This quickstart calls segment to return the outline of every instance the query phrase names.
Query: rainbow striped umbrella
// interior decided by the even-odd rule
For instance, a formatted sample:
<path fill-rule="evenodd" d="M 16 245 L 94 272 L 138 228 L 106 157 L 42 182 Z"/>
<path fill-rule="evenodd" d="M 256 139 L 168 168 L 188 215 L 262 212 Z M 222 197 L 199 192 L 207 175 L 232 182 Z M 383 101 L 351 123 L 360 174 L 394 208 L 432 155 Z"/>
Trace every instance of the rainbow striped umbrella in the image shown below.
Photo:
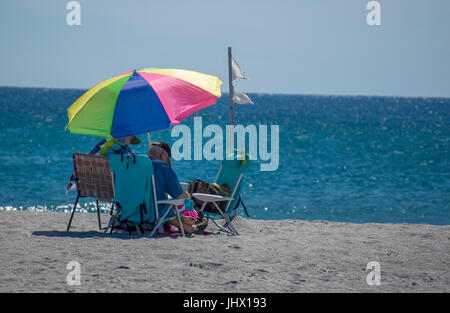
<path fill-rule="evenodd" d="M 218 77 L 192 71 L 172 69 L 145 68 L 137 71 L 127 72 L 102 82 L 88 90 L 69 107 L 68 112 L 69 121 L 66 127 L 70 132 L 74 133 L 106 137 L 121 138 L 153 131 L 170 128 L 170 124 L 175 125 L 191 114 L 216 102 L 217 97 L 221 96 L 220 87 L 222 83 Z"/>

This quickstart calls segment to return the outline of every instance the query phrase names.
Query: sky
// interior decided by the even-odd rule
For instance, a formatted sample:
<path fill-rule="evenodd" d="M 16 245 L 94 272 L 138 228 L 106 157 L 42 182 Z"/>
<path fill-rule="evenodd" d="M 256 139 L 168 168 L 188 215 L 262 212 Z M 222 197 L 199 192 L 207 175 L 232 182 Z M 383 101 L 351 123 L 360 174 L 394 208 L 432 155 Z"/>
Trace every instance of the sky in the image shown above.
<path fill-rule="evenodd" d="M 222 92 L 228 92 L 227 47 L 232 47 L 234 57 L 251 79 L 235 81 L 235 88 L 247 93 L 393 96 L 450 97 L 450 18 L 450 0 L 379 0 L 381 25 L 369 26 L 366 19 L 371 10 L 367 9 L 368 0 L 220 0 L 154 0 L 79 0 L 81 25 L 67 25 L 66 18 L 70 11 L 65 8 L 69 0 L 0 0 L 0 86 L 15 86 L 86 89 L 102 81 L 129 70 L 150 67 L 187 69 L 219 76 L 223 82 Z"/>

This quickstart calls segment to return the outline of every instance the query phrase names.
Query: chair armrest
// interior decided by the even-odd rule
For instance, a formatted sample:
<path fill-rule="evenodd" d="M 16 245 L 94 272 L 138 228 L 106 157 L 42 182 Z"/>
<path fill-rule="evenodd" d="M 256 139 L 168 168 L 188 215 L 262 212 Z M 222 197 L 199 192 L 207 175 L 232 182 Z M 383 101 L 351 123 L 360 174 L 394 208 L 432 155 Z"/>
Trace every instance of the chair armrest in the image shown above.
<path fill-rule="evenodd" d="M 199 200 L 206 202 L 216 202 L 233 200 L 233 198 L 231 197 L 225 197 L 217 195 L 206 194 L 198 193 L 193 193 L 192 196 L 193 197 Z"/>
<path fill-rule="evenodd" d="M 161 204 L 176 205 L 183 205 L 185 200 L 186 199 L 171 199 L 169 200 L 165 200 L 157 201 L 157 204 Z"/>
<path fill-rule="evenodd" d="M 180 182 L 180 184 L 184 192 L 187 192 L 188 191 L 188 187 L 189 183 Z"/>

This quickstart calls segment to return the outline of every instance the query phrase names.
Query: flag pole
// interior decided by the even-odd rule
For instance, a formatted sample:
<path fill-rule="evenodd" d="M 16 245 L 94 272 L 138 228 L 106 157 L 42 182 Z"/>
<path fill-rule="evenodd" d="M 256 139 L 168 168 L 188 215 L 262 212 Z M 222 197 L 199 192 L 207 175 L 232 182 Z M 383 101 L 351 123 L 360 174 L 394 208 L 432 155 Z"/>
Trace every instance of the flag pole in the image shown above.
<path fill-rule="evenodd" d="M 233 98 L 234 90 L 232 80 L 232 51 L 231 47 L 228 47 L 228 62 L 229 82 L 229 94 L 230 114 L 230 126 L 231 152 L 235 151 L 234 150 L 234 123 L 233 102 Z"/>

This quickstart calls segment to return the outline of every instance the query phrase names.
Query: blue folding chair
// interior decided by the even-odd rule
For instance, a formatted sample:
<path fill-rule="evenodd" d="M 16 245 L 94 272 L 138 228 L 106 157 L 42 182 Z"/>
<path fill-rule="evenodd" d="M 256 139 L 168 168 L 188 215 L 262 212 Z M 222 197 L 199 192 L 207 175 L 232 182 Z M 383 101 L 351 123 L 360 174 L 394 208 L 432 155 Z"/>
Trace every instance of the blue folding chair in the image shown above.
<path fill-rule="evenodd" d="M 230 196 L 228 197 L 216 195 L 197 193 L 193 193 L 191 196 L 203 202 L 202 206 L 200 210 L 203 211 L 208 203 L 212 203 L 217 210 L 218 214 L 210 212 L 203 212 L 207 217 L 212 220 L 215 225 L 221 230 L 233 235 L 240 235 L 232 223 L 233 219 L 237 216 L 237 208 L 241 203 L 247 213 L 247 209 L 242 201 L 242 195 L 241 197 L 243 182 L 244 172 L 248 165 L 249 159 L 246 153 L 236 151 L 233 153 L 228 155 L 227 159 L 223 160 L 216 176 L 214 182 L 220 185 L 223 184 L 227 184 L 230 189 Z M 226 201 L 226 206 L 223 211 L 216 202 Z M 216 220 L 222 218 L 225 220 L 224 225 L 220 225 Z"/>
<path fill-rule="evenodd" d="M 153 168 L 151 160 L 145 155 L 117 155 L 109 156 L 109 164 L 114 177 L 114 210 L 107 228 L 105 229 L 105 233 L 111 228 L 111 234 L 116 224 L 125 225 L 126 228 L 133 226 L 137 228 L 142 234 L 144 233 L 143 224 L 148 223 L 153 224 L 153 229 L 149 237 L 153 236 L 158 227 L 167 221 L 166 217 L 171 210 L 175 210 L 176 215 L 180 225 L 183 238 L 185 235 L 177 205 L 184 205 L 184 199 L 178 199 L 159 201 L 156 200 L 155 182 Z M 167 208 L 163 216 L 159 216 L 158 211 L 158 204 L 167 205 Z"/>

